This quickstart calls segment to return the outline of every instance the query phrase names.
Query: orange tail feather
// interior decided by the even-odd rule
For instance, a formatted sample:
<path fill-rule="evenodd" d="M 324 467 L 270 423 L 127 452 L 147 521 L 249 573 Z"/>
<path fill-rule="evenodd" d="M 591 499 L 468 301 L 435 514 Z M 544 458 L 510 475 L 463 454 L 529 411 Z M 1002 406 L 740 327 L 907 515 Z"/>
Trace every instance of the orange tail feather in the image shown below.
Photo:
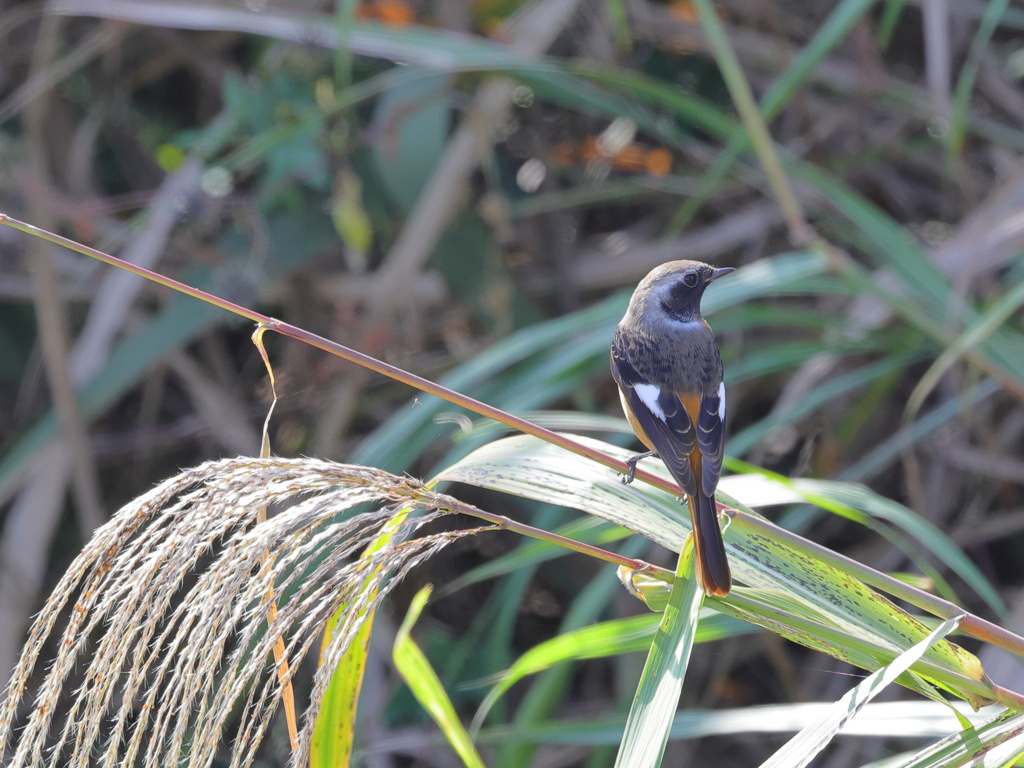
<path fill-rule="evenodd" d="M 706 594 L 721 597 L 730 593 L 732 583 L 731 574 L 714 500 L 698 492 L 696 498 L 687 498 L 691 512 L 697 560 L 696 565 L 696 574 L 699 584 Z"/>

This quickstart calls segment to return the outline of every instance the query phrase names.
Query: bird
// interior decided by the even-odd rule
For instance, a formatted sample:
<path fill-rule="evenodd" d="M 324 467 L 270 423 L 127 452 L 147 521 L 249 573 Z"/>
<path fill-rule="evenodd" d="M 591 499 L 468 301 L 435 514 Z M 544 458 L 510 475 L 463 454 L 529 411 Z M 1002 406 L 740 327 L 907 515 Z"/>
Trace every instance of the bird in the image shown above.
<path fill-rule="evenodd" d="M 720 350 L 711 327 L 701 314 L 700 305 L 705 289 L 713 281 L 736 270 L 730 267 L 717 268 L 699 261 L 677 260 L 657 266 L 637 285 L 624 316 L 615 329 L 611 347 L 611 368 L 625 415 L 638 439 L 651 450 L 630 458 L 624 482 L 631 483 L 638 460 L 658 455 L 684 493 L 690 510 L 695 543 L 697 580 L 705 594 L 720 597 L 729 594 L 733 582 L 715 504 L 715 492 L 721 475 L 726 414 L 726 398 Z"/>

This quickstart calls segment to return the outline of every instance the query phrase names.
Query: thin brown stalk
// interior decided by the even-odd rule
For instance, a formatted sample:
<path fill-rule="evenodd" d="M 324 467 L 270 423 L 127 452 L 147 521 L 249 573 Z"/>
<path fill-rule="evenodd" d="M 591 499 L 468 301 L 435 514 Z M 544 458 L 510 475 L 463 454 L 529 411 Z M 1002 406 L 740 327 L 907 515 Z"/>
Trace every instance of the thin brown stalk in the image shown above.
<path fill-rule="evenodd" d="M 563 434 L 554 432 L 519 417 L 322 337 L 164 276 L 0 213 L 0 223 L 39 237 L 139 275 L 172 289 L 207 302 L 260 324 L 263 328 L 294 338 L 479 414 L 625 474 L 628 468 L 625 462 L 603 453 Z M 941 617 L 948 617 L 951 605 L 959 613 L 965 612 L 948 602 L 776 526 L 763 518 L 732 509 L 719 502 L 718 507 L 734 517 L 734 521 L 766 536 L 785 538 L 791 546 L 838 567 L 870 585 Z M 1024 638 L 971 614 L 961 625 L 961 631 L 1024 656 Z M 673 482 L 637 467 L 635 475 L 637 479 L 677 495 L 682 492 Z"/>
<path fill-rule="evenodd" d="M 291 674 L 284 639 L 279 637 L 273 647 L 276 673 L 281 687 L 282 703 L 284 707 L 291 749 L 294 754 L 298 749 L 298 726 L 295 708 L 294 688 L 291 684 Z M 262 339 L 263 335 L 262 327 L 258 327 L 252 335 L 252 339 L 257 348 L 266 367 L 271 389 L 272 401 L 265 418 L 261 438 L 260 457 L 266 459 L 271 457 L 269 426 L 273 412 L 278 400 L 274 371 Z M 267 606 L 268 628 L 274 626 L 279 617 L 273 586 L 270 585 L 265 595 Z M 257 512 L 256 525 L 267 522 L 267 507 L 263 506 Z M 270 560 L 270 551 L 265 551 L 261 556 L 261 565 L 266 568 Z"/>

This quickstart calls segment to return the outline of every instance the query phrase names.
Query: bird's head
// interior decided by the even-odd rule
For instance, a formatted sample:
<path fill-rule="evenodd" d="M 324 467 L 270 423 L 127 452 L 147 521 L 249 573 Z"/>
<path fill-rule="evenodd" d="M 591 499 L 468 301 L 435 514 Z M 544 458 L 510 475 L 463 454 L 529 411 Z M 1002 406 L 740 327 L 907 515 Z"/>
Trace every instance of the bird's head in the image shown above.
<path fill-rule="evenodd" d="M 718 268 L 698 261 L 680 260 L 663 264 L 651 271 L 639 284 L 631 300 L 630 310 L 649 316 L 653 313 L 663 313 L 669 319 L 679 322 L 694 322 L 701 317 L 700 302 L 707 285 L 719 277 L 734 271 L 732 267 Z"/>

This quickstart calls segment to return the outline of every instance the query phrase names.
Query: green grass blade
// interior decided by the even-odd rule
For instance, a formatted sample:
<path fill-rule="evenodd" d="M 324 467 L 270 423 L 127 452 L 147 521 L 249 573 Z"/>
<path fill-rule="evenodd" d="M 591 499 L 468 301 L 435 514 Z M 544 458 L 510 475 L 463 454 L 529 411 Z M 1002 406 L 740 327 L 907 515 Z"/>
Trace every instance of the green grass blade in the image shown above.
<path fill-rule="evenodd" d="M 803 418 L 839 396 L 862 389 L 866 385 L 896 371 L 902 370 L 924 358 L 927 353 L 923 350 L 911 350 L 884 357 L 823 383 L 798 402 L 763 419 L 731 436 L 729 440 L 729 452 L 736 456 L 743 456 L 779 427 Z"/>
<path fill-rule="evenodd" d="M 601 658 L 649 649 L 661 619 L 652 613 L 636 616 L 603 622 L 561 634 L 532 648 L 519 657 L 488 693 L 475 716 L 471 732 L 478 731 L 491 708 L 511 687 L 524 678 L 559 664 L 586 659 Z M 756 631 L 753 626 L 707 609 L 702 612 L 695 639 L 697 643 L 731 637 Z"/>
<path fill-rule="evenodd" d="M 820 494 L 832 501 L 848 505 L 894 525 L 911 536 L 928 552 L 951 569 L 973 589 L 998 615 L 1006 617 L 1008 612 L 1006 605 L 993 586 L 977 567 L 951 538 L 925 518 L 916 514 L 901 504 L 881 496 L 862 485 L 835 481 L 824 481 L 803 479 L 794 481 L 797 490 L 810 494 Z"/>
<path fill-rule="evenodd" d="M 869 526 L 884 535 L 884 529 L 872 521 L 877 520 L 890 524 L 912 539 L 900 536 L 890 539 L 925 570 L 931 566 L 920 557 L 922 550 L 949 567 L 985 600 L 998 615 L 1005 616 L 1007 612 L 1005 604 L 989 581 L 950 537 L 926 519 L 899 503 L 878 495 L 866 486 L 850 482 L 807 479 L 793 479 L 735 460 L 730 460 L 727 465 L 730 470 L 760 476 L 768 484 L 776 484 L 791 491 L 803 501 Z"/>
<path fill-rule="evenodd" d="M 673 740 L 696 739 L 712 736 L 729 736 L 745 734 L 791 734 L 820 718 L 822 713 L 833 705 L 831 701 L 757 706 L 729 709 L 679 711 L 674 718 L 671 734 Z M 849 723 L 844 733 L 861 736 L 904 739 L 911 735 L 922 738 L 941 737 L 961 738 L 962 726 L 958 717 L 977 723 L 977 732 L 993 727 L 987 722 L 992 716 L 986 709 L 984 718 L 964 705 L 954 707 L 932 701 L 903 701 L 868 703 L 857 718 Z M 499 726 L 481 731 L 478 743 L 503 743 L 532 742 L 540 744 L 602 746 L 619 744 L 623 730 L 623 716 L 613 716 L 553 719 L 528 728 Z M 1006 718 L 1008 713 L 1002 711 L 999 717 Z"/>
<path fill-rule="evenodd" d="M 888 47 L 906 4 L 906 0 L 886 0 L 875 35 L 876 44 L 883 50 Z"/>
<path fill-rule="evenodd" d="M 889 468 L 898 459 L 902 452 L 932 434 L 946 424 L 954 420 L 973 407 L 1001 391 L 999 383 L 992 379 L 986 379 L 962 394 L 951 398 L 915 421 L 884 442 L 858 461 L 841 472 L 840 479 L 850 481 L 864 481 Z"/>
<path fill-rule="evenodd" d="M 997 332 L 1024 304 L 1024 282 L 1020 282 L 1004 295 L 944 350 L 924 375 L 908 399 L 906 410 L 909 419 L 915 417 L 925 400 L 945 373 L 969 350 L 977 346 Z"/>
<path fill-rule="evenodd" d="M 364 610 L 359 619 L 359 626 L 326 687 L 314 728 L 310 751 L 310 768 L 330 768 L 349 765 L 354 747 L 358 700 L 360 696 L 374 620 L 374 612 Z M 408 511 L 394 515 L 364 552 L 364 557 L 374 554 L 389 543 L 407 517 Z M 321 647 L 321 654 L 329 646 L 338 626 L 344 621 L 352 622 L 351 612 L 352 606 L 341 605 L 325 626 Z M 372 585 L 378 578 L 378 571 L 372 571 L 364 580 L 367 589 L 376 592 Z"/>
<path fill-rule="evenodd" d="M 981 63 L 992 35 L 998 26 L 1009 5 L 1008 0 L 991 0 L 987 5 L 972 42 L 968 56 L 961 69 L 954 94 L 947 144 L 950 153 L 957 155 L 962 151 L 965 136 L 971 95 Z"/>
<path fill-rule="evenodd" d="M 713 604 L 722 611 L 737 610 L 736 615 L 803 643 L 874 670 L 927 634 L 928 628 L 850 575 L 797 551 L 752 518 L 736 517 L 724 535 L 736 580 L 757 589 L 749 594 L 740 589 Z M 439 477 L 586 511 L 639 533 L 678 552 L 690 530 L 688 517 L 675 497 L 639 482 L 625 487 L 614 472 L 530 437 L 512 437 L 487 445 L 441 473 Z M 976 657 L 945 641 L 929 651 L 920 674 L 977 703 L 994 695 Z M 629 451 L 580 436 L 575 437 L 611 455 L 628 457 Z M 729 492 L 730 478 L 725 478 L 719 488 L 724 498 Z M 646 463 L 647 470 L 664 474 L 665 470 L 654 462 Z M 785 595 L 785 605 L 775 604 L 778 595 Z"/>
<path fill-rule="evenodd" d="M 806 223 L 799 203 L 785 173 L 764 119 L 753 96 L 750 87 L 713 6 L 711 0 L 694 0 L 701 23 L 740 117 L 750 138 L 776 200 L 782 210 L 790 231 L 791 238 L 798 244 L 804 244 L 813 236 Z"/>
<path fill-rule="evenodd" d="M 772 84 L 762 99 L 761 112 L 765 121 L 770 123 L 791 100 L 826 55 L 846 38 L 850 30 L 874 4 L 876 0 L 844 0 L 831 14 L 811 40 L 801 48 L 799 53 L 783 75 Z M 745 130 L 735 130 L 714 163 L 702 177 L 696 190 L 688 197 L 667 228 L 667 232 L 671 234 L 684 229 L 709 196 L 722 182 L 737 159 L 749 146 L 749 132 Z"/>
<path fill-rule="evenodd" d="M 373 623 L 372 616 L 364 616 L 355 635 L 333 674 L 322 699 L 310 747 L 310 768 L 330 768 L 349 765 L 353 751 L 358 699 L 362 690 L 362 686 Z M 343 606 L 325 628 L 322 648 L 326 648 L 348 606 Z"/>
<path fill-rule="evenodd" d="M 623 296 L 558 319 L 536 324 L 515 333 L 482 352 L 441 379 L 440 384 L 476 397 L 488 381 L 499 377 L 504 371 L 548 350 L 561 348 L 578 335 L 581 328 L 604 327 L 611 329 L 624 310 L 628 299 Z M 438 414 L 453 409 L 451 404 L 439 398 L 419 395 L 408 407 L 401 410 L 359 446 L 353 456 L 353 461 L 396 471 L 402 469 L 431 443 L 437 440 L 438 429 L 434 421 Z M 505 405 L 503 397 L 492 403 L 500 407 Z"/>
<path fill-rule="evenodd" d="M 929 258 L 927 253 L 912 235 L 875 206 L 819 169 L 802 163 L 793 171 L 801 178 L 815 186 L 855 229 L 865 250 L 879 266 L 886 268 L 898 279 L 897 292 L 881 289 L 879 276 L 864 274 L 849 261 L 843 266 L 846 276 L 857 283 L 862 290 L 875 295 L 919 330 L 945 346 L 955 340 L 957 327 L 970 328 L 976 323 L 978 314 L 967 299 L 954 291 L 947 278 Z M 1017 331 L 1005 326 L 997 329 L 975 347 L 966 351 L 967 358 L 1017 393 L 1024 392 L 1024 337 Z"/>
<path fill-rule="evenodd" d="M 431 589 L 427 587 L 419 591 L 414 598 L 396 636 L 393 651 L 393 659 L 399 673 L 418 701 L 436 722 L 463 763 L 470 768 L 487 768 L 460 721 L 452 703 L 433 668 L 410 634 L 413 626 L 419 617 L 429 598 Z"/>
<path fill-rule="evenodd" d="M 558 702 L 565 700 L 573 684 L 573 665 L 563 664 L 542 672 L 529 688 L 515 712 L 514 723 L 518 725 L 540 724 L 548 721 L 558 709 Z M 565 634 L 591 625 L 605 612 L 620 588 L 616 573 L 609 569 L 602 569 L 581 591 L 572 601 L 559 627 L 559 632 Z M 524 744 L 502 751 L 500 765 L 512 768 L 533 763 L 536 745 Z M 623 545 L 622 554 L 628 557 L 637 557 L 649 545 L 639 537 L 634 537 Z"/>
<path fill-rule="evenodd" d="M 916 753 L 896 759 L 873 763 L 865 768 L 959 768 L 964 765 L 973 768 L 1008 768 L 1012 765 L 1019 765 L 1019 760 L 1024 754 L 1024 716 L 1011 710 L 1005 710 L 988 721 L 973 728 L 948 736 Z"/>
<path fill-rule="evenodd" d="M 835 703 L 821 719 L 805 728 L 761 765 L 761 768 L 797 768 L 808 764 L 835 736 L 846 722 L 862 710 L 864 706 L 911 667 L 929 648 L 955 630 L 961 619 L 957 617 L 944 622 L 931 633 L 888 664 L 873 673 Z"/>
<path fill-rule="evenodd" d="M 656 768 L 660 765 L 669 736 L 674 715 L 678 707 L 684 677 L 696 635 L 703 595 L 695 579 L 692 546 L 682 551 L 676 571 L 677 580 L 653 641 L 627 720 L 623 737 L 616 760 L 616 768 Z"/>

